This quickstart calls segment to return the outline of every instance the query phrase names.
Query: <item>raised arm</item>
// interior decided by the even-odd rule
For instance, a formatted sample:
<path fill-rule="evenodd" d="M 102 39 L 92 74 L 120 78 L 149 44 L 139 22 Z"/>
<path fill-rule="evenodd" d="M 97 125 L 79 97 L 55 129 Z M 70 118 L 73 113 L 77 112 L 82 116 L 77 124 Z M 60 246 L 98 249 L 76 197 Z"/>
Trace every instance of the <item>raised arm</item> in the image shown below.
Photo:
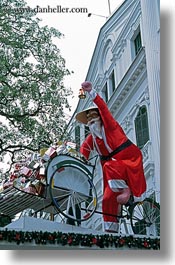
<path fill-rule="evenodd" d="M 104 127 L 107 128 L 109 129 L 107 130 L 112 130 L 119 126 L 118 122 L 114 119 L 112 115 L 107 106 L 107 105 L 101 97 L 92 89 L 92 85 L 91 83 L 86 81 L 87 82 L 83 82 L 81 85 L 84 91 L 87 91 L 95 104 L 96 104 L 99 110 L 101 118 L 103 122 Z"/>

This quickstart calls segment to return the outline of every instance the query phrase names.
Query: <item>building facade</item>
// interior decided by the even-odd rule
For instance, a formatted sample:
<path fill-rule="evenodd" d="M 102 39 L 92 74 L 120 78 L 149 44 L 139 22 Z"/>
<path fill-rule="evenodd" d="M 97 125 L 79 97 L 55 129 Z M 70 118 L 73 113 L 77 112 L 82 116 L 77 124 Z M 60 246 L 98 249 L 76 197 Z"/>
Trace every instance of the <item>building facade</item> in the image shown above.
<path fill-rule="evenodd" d="M 125 0 L 113 14 L 108 18 L 106 22 L 100 30 L 96 44 L 85 80 L 92 82 L 93 86 L 96 90 L 103 98 L 107 104 L 115 119 L 120 123 L 128 137 L 141 149 L 143 156 L 144 170 L 147 183 L 146 197 L 154 197 L 157 202 L 160 202 L 160 115 L 159 111 L 160 97 L 160 32 L 160 0 Z M 88 128 L 82 124 L 75 122 L 75 114 L 91 105 L 90 99 L 88 97 L 84 100 L 80 99 L 76 109 L 68 125 L 67 131 L 72 141 L 76 141 L 77 150 L 88 133 Z M 98 197 L 98 209 L 100 212 L 102 199 L 102 172 L 99 162 L 97 162 L 97 167 L 94 179 Z M 92 218 L 82 224 L 92 229 L 103 230 L 103 223 L 101 214 L 94 214 Z"/>

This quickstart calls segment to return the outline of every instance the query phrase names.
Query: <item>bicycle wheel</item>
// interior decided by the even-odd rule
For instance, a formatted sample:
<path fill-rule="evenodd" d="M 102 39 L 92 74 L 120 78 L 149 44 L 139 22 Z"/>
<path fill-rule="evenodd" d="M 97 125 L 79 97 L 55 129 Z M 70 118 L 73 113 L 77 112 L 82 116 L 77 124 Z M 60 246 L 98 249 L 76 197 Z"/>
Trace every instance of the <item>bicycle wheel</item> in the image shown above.
<path fill-rule="evenodd" d="M 151 199 L 147 198 L 146 199 L 140 202 L 135 202 L 130 208 L 131 220 L 130 218 L 132 230 L 136 234 L 146 235 L 153 236 L 160 236 L 160 205 Z"/>
<path fill-rule="evenodd" d="M 53 202 L 59 213 L 60 213 L 69 220 L 73 220 L 79 223 L 88 219 L 92 216 L 96 209 L 97 203 L 97 196 L 95 187 L 92 181 L 92 174 L 83 164 L 76 161 L 66 160 L 57 164 L 55 170 L 50 178 L 49 189 L 51 198 Z"/>

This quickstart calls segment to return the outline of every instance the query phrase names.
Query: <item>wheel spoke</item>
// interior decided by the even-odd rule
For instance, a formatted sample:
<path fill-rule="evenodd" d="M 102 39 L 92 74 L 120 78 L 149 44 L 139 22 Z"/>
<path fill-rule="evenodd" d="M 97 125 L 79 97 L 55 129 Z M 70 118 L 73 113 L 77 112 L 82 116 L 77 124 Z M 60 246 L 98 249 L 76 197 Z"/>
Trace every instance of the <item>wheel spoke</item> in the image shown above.
<path fill-rule="evenodd" d="M 86 220 L 83 217 L 90 207 L 89 215 L 87 219 L 94 213 L 97 205 L 96 203 L 97 199 L 96 191 L 94 186 L 89 176 L 89 171 L 85 172 L 81 168 L 76 166 L 72 164 L 67 166 L 62 162 L 62 168 L 57 168 L 50 179 L 50 195 L 52 199 L 54 204 L 60 213 L 67 218 L 79 222 Z"/>

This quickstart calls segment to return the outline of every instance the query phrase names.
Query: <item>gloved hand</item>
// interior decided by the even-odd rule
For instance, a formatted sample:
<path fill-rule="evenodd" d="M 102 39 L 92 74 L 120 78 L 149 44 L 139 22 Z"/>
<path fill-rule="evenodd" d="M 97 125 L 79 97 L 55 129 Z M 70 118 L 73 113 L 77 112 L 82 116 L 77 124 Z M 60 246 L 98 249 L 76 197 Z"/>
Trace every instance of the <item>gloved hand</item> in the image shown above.
<path fill-rule="evenodd" d="M 91 82 L 86 81 L 82 83 L 81 86 L 82 87 L 84 91 L 90 92 L 92 90 L 92 86 Z"/>

